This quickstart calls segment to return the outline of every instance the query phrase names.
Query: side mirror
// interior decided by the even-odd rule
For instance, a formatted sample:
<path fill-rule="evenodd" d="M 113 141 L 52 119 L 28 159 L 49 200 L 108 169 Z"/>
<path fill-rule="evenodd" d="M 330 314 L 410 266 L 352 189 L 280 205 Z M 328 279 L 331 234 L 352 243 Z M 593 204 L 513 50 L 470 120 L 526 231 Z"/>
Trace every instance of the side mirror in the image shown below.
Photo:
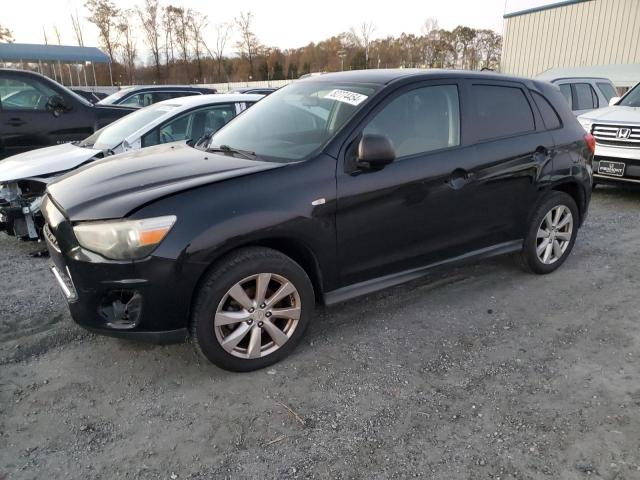
<path fill-rule="evenodd" d="M 63 112 L 68 110 L 68 108 L 64 98 L 61 96 L 56 94 L 49 97 L 46 107 L 56 117 L 60 116 Z"/>
<path fill-rule="evenodd" d="M 609 105 L 611 106 L 615 105 L 619 100 L 620 102 L 621 97 L 620 97 L 614 96 L 616 97 L 612 97 L 609 101 Z"/>
<path fill-rule="evenodd" d="M 383 168 L 394 161 L 396 157 L 395 149 L 391 140 L 387 137 L 383 135 L 365 134 L 361 139 L 358 145 L 356 162 L 357 168 L 368 170 L 379 170 Z"/>

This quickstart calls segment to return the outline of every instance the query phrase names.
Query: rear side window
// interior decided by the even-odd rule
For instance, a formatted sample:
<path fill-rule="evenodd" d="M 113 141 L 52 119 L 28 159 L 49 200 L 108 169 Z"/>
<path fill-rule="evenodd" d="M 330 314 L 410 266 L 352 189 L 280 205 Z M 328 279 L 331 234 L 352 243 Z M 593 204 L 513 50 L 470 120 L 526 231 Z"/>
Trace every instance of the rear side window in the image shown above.
<path fill-rule="evenodd" d="M 565 98 L 565 99 L 571 110 L 573 110 L 572 90 L 570 84 L 561 84 L 559 87 L 561 92 Z"/>
<path fill-rule="evenodd" d="M 479 133 L 480 140 L 509 136 L 533 131 L 535 127 L 534 117 L 529 103 L 522 89 L 515 87 L 476 84 L 471 87 L 476 106 L 476 128 Z"/>
<path fill-rule="evenodd" d="M 534 91 L 530 91 L 532 97 L 541 114 L 545 127 L 550 130 L 562 127 L 561 126 L 561 121 L 557 113 L 548 100 L 542 95 Z"/>
<path fill-rule="evenodd" d="M 574 83 L 573 86 L 575 94 L 575 102 L 573 110 L 581 110 L 594 109 L 598 108 L 598 102 L 596 93 L 591 85 L 587 83 Z"/>
<path fill-rule="evenodd" d="M 617 94 L 614 87 L 609 83 L 603 82 L 597 82 L 596 84 L 598 88 L 605 98 L 606 98 L 607 102 L 609 102 L 611 98 L 612 98 L 618 95 Z"/>

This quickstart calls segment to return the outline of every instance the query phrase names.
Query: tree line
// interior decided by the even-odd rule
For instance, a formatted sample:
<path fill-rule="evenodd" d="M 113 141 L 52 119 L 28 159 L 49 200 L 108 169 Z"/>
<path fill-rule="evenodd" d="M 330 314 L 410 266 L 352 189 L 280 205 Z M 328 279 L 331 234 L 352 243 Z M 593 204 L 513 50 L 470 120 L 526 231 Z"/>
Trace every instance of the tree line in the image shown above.
<path fill-rule="evenodd" d="M 294 79 L 306 73 L 355 69 L 428 67 L 432 68 L 499 69 L 502 37 L 494 31 L 461 26 L 448 30 L 439 27 L 437 20 L 430 18 L 425 21 L 419 34 L 403 33 L 395 37 L 375 38 L 376 26 L 370 22 L 365 22 L 330 38 L 298 48 L 282 49 L 262 44 L 254 31 L 255 16 L 250 12 L 243 12 L 229 22 L 210 23 L 207 15 L 192 9 L 172 4 L 162 5 L 159 0 L 143 0 L 140 5 L 127 9 L 118 8 L 112 0 L 87 0 L 85 6 L 87 13 L 86 19 L 97 27 L 99 45 L 111 57 L 114 82 L 125 84 L 145 83 L 216 83 L 242 81 Z M 70 17 L 77 45 L 84 45 L 81 16 L 76 12 Z M 13 41 L 10 31 L 0 25 L 0 41 Z M 98 68 L 99 82 L 108 83 L 108 69 Z M 54 26 L 54 35 L 60 44 L 59 30 Z M 43 27 L 45 44 L 50 41 Z"/>

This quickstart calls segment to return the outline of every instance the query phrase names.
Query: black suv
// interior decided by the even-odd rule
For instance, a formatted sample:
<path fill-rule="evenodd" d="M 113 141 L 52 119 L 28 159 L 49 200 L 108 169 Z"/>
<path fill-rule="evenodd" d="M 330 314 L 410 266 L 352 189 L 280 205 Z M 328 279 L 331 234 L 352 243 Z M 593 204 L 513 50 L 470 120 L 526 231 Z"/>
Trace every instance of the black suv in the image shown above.
<path fill-rule="evenodd" d="M 109 123 L 133 111 L 131 107 L 101 106 L 94 105 L 84 98 L 45 76 L 29 71 L 9 69 L 0 69 L 0 159 L 37 148 L 63 143 L 82 140 Z"/>
<path fill-rule="evenodd" d="M 322 75 L 291 84 L 270 95 L 217 132 L 208 144 L 198 148 L 180 142 L 102 159 L 50 185 L 43 209 L 47 222 L 45 234 L 53 262 L 53 272 L 68 300 L 74 321 L 95 332 L 158 341 L 184 339 L 189 332 L 201 353 L 222 368 L 241 371 L 264 367 L 288 355 L 300 340 L 312 316 L 316 301 L 331 304 L 420 277 L 436 267 L 516 251 L 527 269 L 540 275 L 556 270 L 568 257 L 589 206 L 592 177 L 593 138 L 581 128 L 557 88 L 547 83 L 484 73 L 411 70 L 373 70 Z"/>

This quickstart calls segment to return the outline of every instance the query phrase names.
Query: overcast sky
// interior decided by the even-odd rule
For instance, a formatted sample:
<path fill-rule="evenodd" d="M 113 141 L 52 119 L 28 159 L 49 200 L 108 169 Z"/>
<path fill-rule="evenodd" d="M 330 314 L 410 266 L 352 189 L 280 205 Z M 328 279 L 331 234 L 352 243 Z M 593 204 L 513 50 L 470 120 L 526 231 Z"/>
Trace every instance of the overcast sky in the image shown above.
<path fill-rule="evenodd" d="M 547 3 L 553 0 L 398 0 L 379 2 L 372 1 L 326 0 L 319 1 L 265 0 L 214 1 L 210 0 L 160 0 L 163 5 L 170 3 L 191 8 L 207 15 L 210 24 L 230 21 L 242 11 L 251 11 L 254 15 L 255 33 L 263 44 L 283 48 L 298 47 L 330 37 L 365 21 L 372 21 L 376 26 L 374 37 L 397 35 L 402 32 L 419 33 L 424 20 L 430 17 L 437 18 L 441 28 L 451 29 L 458 25 L 464 25 L 476 28 L 489 28 L 502 33 L 504 11 L 511 11 Z M 16 42 L 29 43 L 43 43 L 43 26 L 47 31 L 50 42 L 54 41 L 53 26 L 57 25 L 61 33 L 62 44 L 75 44 L 70 18 L 70 13 L 78 9 L 81 17 L 85 18 L 84 0 L 1 0 L 3 5 L 0 23 L 12 30 Z M 85 20 L 83 31 L 86 45 L 97 45 L 97 30 Z M 113 0 L 119 8 L 130 8 L 143 0 Z M 214 37 L 211 28 L 204 40 Z M 144 46 L 140 45 L 138 50 L 143 50 Z"/>

